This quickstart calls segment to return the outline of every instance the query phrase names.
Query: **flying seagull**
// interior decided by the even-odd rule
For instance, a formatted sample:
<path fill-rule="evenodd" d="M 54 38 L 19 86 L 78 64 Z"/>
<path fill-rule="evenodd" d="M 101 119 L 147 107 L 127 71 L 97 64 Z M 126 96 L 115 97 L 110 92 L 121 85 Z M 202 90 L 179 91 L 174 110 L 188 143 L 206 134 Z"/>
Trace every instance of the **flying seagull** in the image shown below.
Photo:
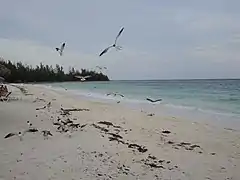
<path fill-rule="evenodd" d="M 84 81 L 88 78 L 92 76 L 74 76 L 77 78 L 81 80 L 82 81 Z"/>
<path fill-rule="evenodd" d="M 103 66 L 102 68 L 101 66 L 97 66 L 95 67 L 101 70 L 103 69 L 107 69 L 107 67 Z"/>
<path fill-rule="evenodd" d="M 51 132 L 48 130 L 44 130 L 42 132 L 45 140 L 46 139 L 49 137 L 47 136 L 53 136 Z"/>
<path fill-rule="evenodd" d="M 123 97 L 125 96 L 121 94 L 116 92 L 115 94 L 114 92 L 112 93 L 105 94 L 108 96 L 111 95 L 115 96 L 114 97 L 118 95 L 119 96 Z"/>
<path fill-rule="evenodd" d="M 101 52 L 99 56 L 101 56 L 106 53 L 107 53 L 108 50 L 114 47 L 115 48 L 117 49 L 115 50 L 120 50 L 123 48 L 121 46 L 117 46 L 116 44 L 118 39 L 122 33 L 124 29 L 124 27 L 122 27 L 117 36 L 115 40 L 114 44 L 108 47 Z"/>
<path fill-rule="evenodd" d="M 20 139 L 21 142 L 23 140 L 22 137 L 24 134 L 25 133 L 19 132 L 17 133 L 9 133 L 3 138 L 8 138 L 14 136 L 18 136 Z"/>
<path fill-rule="evenodd" d="M 63 51 L 65 47 L 65 43 L 63 43 L 60 48 L 56 48 L 56 51 L 58 51 L 61 57 L 63 55 Z"/>
<path fill-rule="evenodd" d="M 107 69 L 107 67 L 103 66 L 104 67 L 98 66 L 95 67 L 98 68 L 100 70 Z"/>
<path fill-rule="evenodd" d="M 149 98 L 147 98 L 145 99 L 153 103 L 158 102 L 163 100 L 161 99 L 159 99 L 153 100 Z"/>

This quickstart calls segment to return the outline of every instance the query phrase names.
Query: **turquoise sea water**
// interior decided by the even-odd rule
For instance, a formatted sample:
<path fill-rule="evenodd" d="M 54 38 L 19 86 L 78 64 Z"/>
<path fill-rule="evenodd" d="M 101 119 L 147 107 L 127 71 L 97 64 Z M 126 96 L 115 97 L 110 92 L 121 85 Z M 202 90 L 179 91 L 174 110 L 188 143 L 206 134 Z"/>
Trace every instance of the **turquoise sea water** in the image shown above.
<path fill-rule="evenodd" d="M 153 99 L 158 98 L 162 99 L 161 105 L 168 107 L 183 109 L 195 110 L 204 111 L 211 113 L 223 114 L 240 117 L 240 80 L 228 80 L 223 80 L 153 80 L 123 81 L 95 82 L 76 82 L 56 83 L 46 84 L 55 88 L 66 88 L 71 91 L 78 94 L 97 99 L 116 100 L 120 100 L 123 102 L 136 103 L 134 104 L 143 103 L 150 103 L 145 100 L 147 96 Z M 124 95 L 124 98 L 107 96 L 105 95 L 110 92 L 118 92 Z"/>

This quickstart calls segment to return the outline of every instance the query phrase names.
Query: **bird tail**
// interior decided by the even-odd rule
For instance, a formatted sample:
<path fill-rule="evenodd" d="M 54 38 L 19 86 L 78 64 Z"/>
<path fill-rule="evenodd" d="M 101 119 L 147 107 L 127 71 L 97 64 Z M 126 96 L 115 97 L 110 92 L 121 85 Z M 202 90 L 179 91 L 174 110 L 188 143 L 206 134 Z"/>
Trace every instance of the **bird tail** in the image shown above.
<path fill-rule="evenodd" d="M 123 47 L 119 46 L 114 47 L 117 49 L 115 50 L 122 50 L 122 48 Z"/>

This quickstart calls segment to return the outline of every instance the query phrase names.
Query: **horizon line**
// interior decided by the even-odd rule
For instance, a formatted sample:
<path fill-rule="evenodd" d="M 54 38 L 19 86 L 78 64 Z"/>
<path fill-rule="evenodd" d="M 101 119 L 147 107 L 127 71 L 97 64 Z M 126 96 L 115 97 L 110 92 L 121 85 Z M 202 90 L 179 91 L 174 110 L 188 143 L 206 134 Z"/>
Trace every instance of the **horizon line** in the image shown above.
<path fill-rule="evenodd" d="M 171 81 L 178 80 L 240 80 L 240 76 L 239 78 L 194 78 L 190 79 L 189 77 L 189 79 L 185 78 L 177 79 L 113 79 L 111 80 L 110 78 L 110 81 L 155 81 L 159 80 L 164 81 L 169 81 L 173 80 Z"/>

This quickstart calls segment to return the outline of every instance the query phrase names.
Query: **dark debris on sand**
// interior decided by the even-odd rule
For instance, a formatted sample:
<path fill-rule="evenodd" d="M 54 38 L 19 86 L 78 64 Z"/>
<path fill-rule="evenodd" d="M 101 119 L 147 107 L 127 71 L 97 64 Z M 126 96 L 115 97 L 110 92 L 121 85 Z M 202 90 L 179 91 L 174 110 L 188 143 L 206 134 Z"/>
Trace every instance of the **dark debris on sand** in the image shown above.
<path fill-rule="evenodd" d="M 121 126 L 114 125 L 113 123 L 106 121 L 99 121 L 98 124 L 101 124 L 114 127 L 115 128 L 121 128 Z"/>
<path fill-rule="evenodd" d="M 65 112 L 78 111 L 90 111 L 90 109 L 86 108 L 64 108 L 66 109 L 62 108 L 60 109 Z"/>
<path fill-rule="evenodd" d="M 144 146 L 139 145 L 134 143 L 129 143 L 125 141 L 124 141 L 123 137 L 118 134 L 114 133 L 110 133 L 109 130 L 109 129 L 105 128 L 95 124 L 92 124 L 92 126 L 96 128 L 101 130 L 101 132 L 103 132 L 108 135 L 111 135 L 108 137 L 109 141 L 115 141 L 122 144 L 127 145 L 128 148 L 135 149 L 142 153 L 144 153 L 148 151 L 148 149 Z M 113 124 L 113 123 L 106 121 L 99 121 L 98 124 L 102 124 L 107 126 L 109 128 L 109 126 L 111 126 L 115 128 L 120 128 L 122 127 Z"/>
<path fill-rule="evenodd" d="M 90 109 L 84 108 L 61 108 L 61 112 L 60 110 L 62 116 L 67 116 L 71 115 L 71 112 L 82 111 L 90 111 Z"/>
<path fill-rule="evenodd" d="M 117 141 L 118 143 L 119 145 L 119 143 L 123 144 L 127 144 L 122 140 L 117 139 L 119 138 L 113 137 L 108 137 L 109 139 L 109 141 Z"/>
<path fill-rule="evenodd" d="M 92 124 L 92 126 L 98 129 L 99 129 L 104 132 L 108 132 L 109 130 L 103 127 L 99 126 L 95 124 Z"/>
<path fill-rule="evenodd" d="M 169 144 L 173 146 L 173 148 L 178 149 L 182 147 L 183 148 L 186 150 L 190 150 L 191 151 L 197 148 L 201 149 L 202 150 L 201 146 L 196 144 L 192 144 L 188 142 L 183 142 L 177 143 L 169 140 L 168 142 L 167 140 L 167 144 Z"/>
<path fill-rule="evenodd" d="M 117 167 L 120 173 L 122 173 L 126 175 L 128 175 L 130 170 L 130 167 L 129 166 L 125 166 L 124 164 L 122 165 L 118 165 L 118 167 Z"/>
<path fill-rule="evenodd" d="M 129 144 L 128 147 L 129 148 L 137 149 L 139 152 L 144 153 L 148 151 L 148 150 L 145 146 L 141 146 L 137 144 Z"/>
<path fill-rule="evenodd" d="M 112 133 L 107 133 L 110 135 L 114 137 L 115 138 L 123 139 L 123 137 L 118 134 Z"/>
<path fill-rule="evenodd" d="M 174 170 L 172 169 L 176 169 L 179 167 L 175 165 L 176 166 L 171 165 L 171 161 L 164 160 L 160 159 L 160 160 L 156 157 L 149 154 L 147 158 L 141 160 L 141 164 L 142 163 L 147 166 L 151 168 L 163 169 Z"/>

